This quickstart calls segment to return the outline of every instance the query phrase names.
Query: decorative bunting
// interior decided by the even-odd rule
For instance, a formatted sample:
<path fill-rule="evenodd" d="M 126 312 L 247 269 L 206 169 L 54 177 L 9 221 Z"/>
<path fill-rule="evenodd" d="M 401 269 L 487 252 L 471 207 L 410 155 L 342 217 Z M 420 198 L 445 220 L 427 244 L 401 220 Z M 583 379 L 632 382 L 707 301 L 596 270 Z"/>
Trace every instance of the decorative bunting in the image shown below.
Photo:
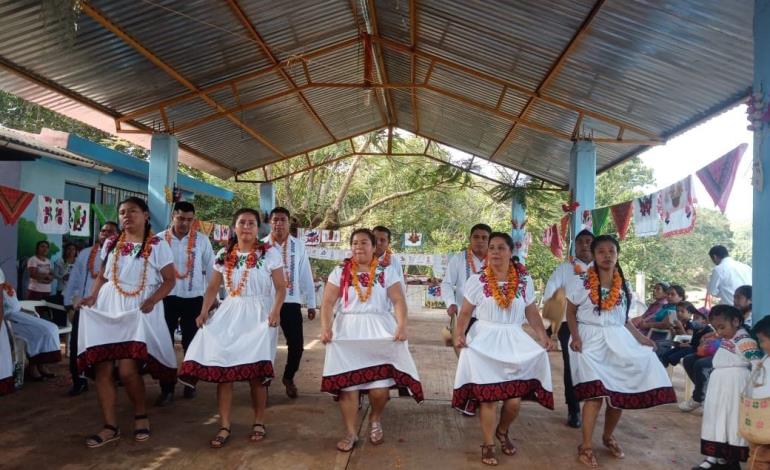
<path fill-rule="evenodd" d="M 422 246 L 423 238 L 423 233 L 412 232 L 410 233 L 404 233 L 404 247 L 418 247 Z"/>
<path fill-rule="evenodd" d="M 91 222 L 90 205 L 89 203 L 75 202 L 69 202 L 69 231 L 70 235 L 78 237 L 89 237 L 91 234 Z"/>
<path fill-rule="evenodd" d="M 609 220 L 610 211 L 609 207 L 602 207 L 591 211 L 591 216 L 594 236 L 598 236 L 605 233 Z"/>
<path fill-rule="evenodd" d="M 585 229 L 593 232 L 593 223 L 592 214 L 591 210 L 583 210 L 582 213 L 581 226 L 581 230 Z"/>
<path fill-rule="evenodd" d="M 320 244 L 321 240 L 321 235 L 319 230 L 315 229 L 302 229 L 302 235 L 304 242 L 306 246 L 316 246 Z"/>
<path fill-rule="evenodd" d="M 692 176 L 689 176 L 684 179 L 677 182 L 661 191 L 661 196 L 659 199 L 659 205 L 660 215 L 663 220 L 663 236 L 668 237 L 688 233 L 692 231 L 695 225 L 696 216 L 694 205 L 694 198 L 692 192 Z"/>
<path fill-rule="evenodd" d="M 38 198 L 38 207 L 36 225 L 38 231 L 45 234 L 64 234 L 68 232 L 69 226 L 69 202 L 65 200 L 56 198 L 49 196 L 40 195 Z"/>
<path fill-rule="evenodd" d="M 340 231 L 336 230 L 321 230 L 321 243 L 340 243 L 341 237 Z"/>
<path fill-rule="evenodd" d="M 198 221 L 198 227 L 199 231 L 206 235 L 207 237 L 211 235 L 211 233 L 213 230 L 214 224 L 213 222 L 205 221 Z"/>
<path fill-rule="evenodd" d="M 563 244 L 567 244 L 567 238 L 569 230 L 570 215 L 569 214 L 565 215 L 564 215 L 560 221 L 560 233 L 562 237 Z"/>
<path fill-rule="evenodd" d="M 0 186 L 0 213 L 6 225 L 12 225 L 16 223 L 24 211 L 34 198 L 34 194 L 26 192 L 16 189 L 4 186 Z"/>
<path fill-rule="evenodd" d="M 110 221 L 113 222 L 118 223 L 118 216 L 117 209 L 114 205 L 98 204 L 91 204 L 94 214 L 99 222 L 100 225 L 104 225 L 105 223 Z"/>
<path fill-rule="evenodd" d="M 743 155 L 747 148 L 747 144 L 743 143 L 725 155 L 699 170 L 696 173 L 702 183 L 716 205 L 720 210 L 724 214 L 728 200 L 730 196 L 738 168 Z"/>
<path fill-rule="evenodd" d="M 636 237 L 645 237 L 657 235 L 660 231 L 660 216 L 657 209 L 660 192 L 656 192 L 633 200 L 633 217 Z"/>
<path fill-rule="evenodd" d="M 558 226 L 554 224 L 545 229 L 542 240 L 545 245 L 549 247 L 550 250 L 554 256 L 560 259 L 563 257 L 563 246 Z"/>
<path fill-rule="evenodd" d="M 632 200 L 609 207 L 620 240 L 624 240 L 628 231 L 633 213 Z"/>

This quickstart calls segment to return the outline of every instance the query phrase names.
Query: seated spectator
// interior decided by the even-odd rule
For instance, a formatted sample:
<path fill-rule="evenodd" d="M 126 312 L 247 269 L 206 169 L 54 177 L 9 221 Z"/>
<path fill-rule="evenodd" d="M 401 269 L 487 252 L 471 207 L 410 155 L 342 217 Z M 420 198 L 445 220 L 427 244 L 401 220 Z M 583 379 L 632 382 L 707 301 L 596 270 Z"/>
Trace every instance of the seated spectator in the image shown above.
<path fill-rule="evenodd" d="M 750 328 L 752 325 L 752 285 L 744 285 L 736 288 L 734 295 L 734 306 L 744 314 L 744 324 Z"/>
<path fill-rule="evenodd" d="M 681 361 L 684 368 L 690 379 L 694 384 L 692 397 L 680 402 L 678 406 L 681 411 L 686 412 L 690 412 L 701 407 L 705 396 L 709 377 L 712 370 L 713 356 L 718 348 L 720 341 L 715 332 L 709 331 L 700 336 L 696 351 L 684 357 Z"/>
<path fill-rule="evenodd" d="M 52 265 L 51 261 L 48 257 L 49 244 L 45 239 L 37 242 L 35 250 L 35 255 L 29 258 L 27 262 L 27 268 L 29 275 L 29 282 L 27 288 L 27 300 L 45 300 L 52 295 L 51 289 L 54 278 Z"/>
<path fill-rule="evenodd" d="M 714 332 L 713 328 L 709 325 L 707 316 L 698 310 L 690 302 L 684 301 L 677 304 L 677 314 L 682 325 L 683 329 L 680 334 L 688 334 L 692 336 L 690 340 L 675 341 L 672 348 L 668 350 L 658 354 L 660 359 L 664 366 L 675 366 L 685 357 L 696 352 L 702 338 L 706 335 Z"/>
<path fill-rule="evenodd" d="M 0 283 L 3 287 L 3 306 L 4 316 L 11 324 L 14 334 L 24 340 L 31 367 L 28 371 L 32 381 L 40 381 L 46 378 L 53 378 L 54 374 L 50 373 L 45 366 L 45 364 L 61 362 L 61 357 L 58 327 L 53 323 L 21 311 L 21 305 L 18 300 L 15 292 L 5 281 L 4 273 L 0 269 Z"/>
<path fill-rule="evenodd" d="M 654 316 L 651 320 L 643 321 L 641 327 L 650 331 L 648 337 L 654 341 L 658 342 L 669 341 L 678 320 L 676 314 L 677 305 L 686 299 L 684 288 L 679 285 L 671 285 L 667 291 L 667 302 Z"/>
<path fill-rule="evenodd" d="M 665 282 L 657 282 L 653 288 L 653 300 L 645 312 L 639 317 L 634 318 L 631 320 L 633 324 L 643 335 L 647 336 L 649 333 L 649 329 L 643 328 L 642 323 L 651 320 L 661 309 L 667 302 L 667 291 L 669 287 L 669 284 Z"/>

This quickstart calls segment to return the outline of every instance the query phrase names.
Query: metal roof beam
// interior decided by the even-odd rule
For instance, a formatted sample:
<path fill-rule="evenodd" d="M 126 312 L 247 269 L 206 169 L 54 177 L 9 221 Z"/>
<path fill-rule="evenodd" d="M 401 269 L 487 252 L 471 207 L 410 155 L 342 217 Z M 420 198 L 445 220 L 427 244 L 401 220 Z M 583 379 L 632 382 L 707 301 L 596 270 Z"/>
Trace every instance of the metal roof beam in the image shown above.
<path fill-rule="evenodd" d="M 109 19 L 100 11 L 87 2 L 81 4 L 82 11 L 122 40 L 168 75 L 193 92 L 198 94 L 207 104 L 221 112 L 225 110 L 223 107 L 201 90 L 172 67 L 158 57 L 138 41 L 124 31 Z M 286 155 L 260 133 L 254 130 L 233 115 L 227 114 L 227 118 L 275 153 L 283 157 Z"/>
<path fill-rule="evenodd" d="M 247 32 L 254 39 L 271 62 L 273 66 L 280 65 L 279 61 L 273 53 L 240 6 L 236 0 L 227 0 L 228 5 Z M 324 130 L 333 141 L 337 139 L 321 118 L 302 92 L 298 91 L 298 96 L 306 110 L 311 116 Z M 276 71 L 287 83 L 293 91 L 298 89 L 297 85 L 294 81 L 282 67 L 278 67 Z M 309 83 L 309 73 L 304 62 L 303 62 L 305 73 L 307 74 Z"/>
<path fill-rule="evenodd" d="M 559 73 L 563 67 L 571 53 L 576 49 L 585 36 L 589 29 L 591 24 L 596 17 L 606 0 L 598 0 L 588 15 L 554 63 L 552 65 L 534 92 L 536 96 L 530 96 L 525 106 L 519 114 L 519 118 L 526 118 L 531 111 L 538 96 L 542 94 Z M 514 123 L 491 156 L 489 160 L 494 160 L 510 143 L 513 139 L 515 132 L 518 123 Z M 580 117 L 577 121 L 583 121 Z"/>
<path fill-rule="evenodd" d="M 418 38 L 418 30 L 416 4 L 416 0 L 409 0 L 410 26 L 410 40 L 413 51 L 416 50 Z M 412 115 L 415 132 L 419 133 L 420 129 L 419 112 L 417 97 L 417 90 L 412 88 L 411 93 Z M 417 57 L 413 52 L 410 56 L 410 80 L 412 84 L 416 84 L 416 67 Z"/>
<path fill-rule="evenodd" d="M 375 1 L 373 0 L 367 0 L 367 13 L 370 17 L 369 25 L 371 29 L 371 37 L 379 37 L 378 24 Z M 389 77 L 385 63 L 381 47 L 375 48 L 373 41 L 370 47 L 372 48 L 374 55 L 379 66 L 380 72 L 382 73 L 381 82 L 386 84 L 390 83 Z M 386 88 L 385 94 L 388 112 L 390 116 L 386 124 L 391 125 L 398 125 L 398 120 L 395 106 L 394 108 L 392 95 L 390 90 Z"/>

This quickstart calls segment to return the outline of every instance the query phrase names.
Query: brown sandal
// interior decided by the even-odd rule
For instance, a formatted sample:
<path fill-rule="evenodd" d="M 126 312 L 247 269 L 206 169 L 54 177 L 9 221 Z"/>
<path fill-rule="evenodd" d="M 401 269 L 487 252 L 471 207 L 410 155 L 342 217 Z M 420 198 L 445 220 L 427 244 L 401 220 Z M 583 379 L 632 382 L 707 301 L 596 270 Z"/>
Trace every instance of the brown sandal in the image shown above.
<path fill-rule="evenodd" d="M 583 448 L 581 444 L 578 447 L 578 461 L 591 468 L 598 468 L 599 466 L 598 462 L 591 448 Z"/>
<path fill-rule="evenodd" d="M 481 461 L 484 465 L 497 466 L 499 463 L 495 455 L 495 450 L 496 444 L 483 444 L 480 446 L 482 450 L 481 453 L 482 454 Z"/>
<path fill-rule="evenodd" d="M 501 432 L 498 428 L 495 433 L 496 438 L 500 441 L 502 451 L 505 455 L 512 456 L 516 454 L 517 450 L 514 444 L 509 437 L 508 432 L 509 431 Z"/>
<path fill-rule="evenodd" d="M 249 440 L 253 442 L 257 442 L 263 440 L 266 436 L 266 427 L 261 423 L 255 423 L 253 425 L 251 434 L 249 436 Z"/>
<path fill-rule="evenodd" d="M 337 450 L 341 452 L 351 452 L 355 447 L 358 441 L 358 436 L 347 436 L 339 441 L 336 445 Z"/>
<path fill-rule="evenodd" d="M 610 436 L 611 437 L 603 437 L 603 444 L 611 453 L 615 458 L 622 459 L 626 456 L 625 455 L 622 449 L 614 437 Z"/>
<path fill-rule="evenodd" d="M 210 447 L 216 449 L 222 448 L 226 444 L 230 437 L 230 427 L 221 427 L 215 436 L 210 442 Z M 224 430 L 227 434 L 223 435 L 221 434 Z"/>

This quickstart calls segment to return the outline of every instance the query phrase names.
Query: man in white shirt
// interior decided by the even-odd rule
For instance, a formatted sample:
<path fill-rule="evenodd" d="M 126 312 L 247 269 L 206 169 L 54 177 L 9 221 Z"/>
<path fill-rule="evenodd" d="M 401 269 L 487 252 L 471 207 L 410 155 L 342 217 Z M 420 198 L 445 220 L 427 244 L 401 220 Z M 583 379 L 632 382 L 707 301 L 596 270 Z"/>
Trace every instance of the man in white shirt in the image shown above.
<path fill-rule="evenodd" d="M 593 256 L 591 250 L 591 245 L 594 239 L 593 233 L 588 230 L 581 230 L 575 239 L 574 250 L 575 256 L 560 264 L 554 271 L 548 280 L 543 295 L 543 300 L 550 299 L 559 288 L 566 288 L 573 281 L 575 277 L 589 268 L 593 261 Z M 563 359 L 563 375 L 565 398 L 568 408 L 568 418 L 567 425 L 574 428 L 581 428 L 580 404 L 575 395 L 572 380 L 569 355 L 569 348 L 570 334 L 565 315 L 560 326 L 551 325 L 552 329 L 558 328 L 558 337 L 561 347 Z"/>
<path fill-rule="evenodd" d="M 287 397 L 297 398 L 298 391 L 294 381 L 295 375 L 299 368 L 304 348 L 304 343 L 301 306 L 303 302 L 307 305 L 308 319 L 313 320 L 316 315 L 316 302 L 315 289 L 312 272 L 308 256 L 302 241 L 290 235 L 290 213 L 286 208 L 277 207 L 270 212 L 269 219 L 271 233 L 262 240 L 277 248 L 282 256 L 287 284 L 287 291 L 280 315 L 280 324 L 288 347 L 287 360 L 283 375 L 282 382 L 286 388 Z"/>
<path fill-rule="evenodd" d="M 708 287 L 708 295 L 718 297 L 719 299 L 718 304 L 734 305 L 734 293 L 737 288 L 743 285 L 752 285 L 752 268 L 749 266 L 730 257 L 727 248 L 721 245 L 715 245 L 709 251 L 709 255 L 713 263 L 716 265 L 713 269 Z"/>
<path fill-rule="evenodd" d="M 101 275 L 103 266 L 100 254 L 101 248 L 104 242 L 118 233 L 118 226 L 116 222 L 107 221 L 102 226 L 98 234 L 96 243 L 92 247 L 82 249 L 79 253 L 70 272 L 70 276 L 66 287 L 62 293 L 64 306 L 74 306 L 74 314 L 71 326 L 69 366 L 72 379 L 72 387 L 68 392 L 68 396 L 76 396 L 88 390 L 87 380 L 81 377 L 77 369 L 77 347 L 79 324 L 79 306 L 80 300 L 91 295 L 94 281 Z"/>
<path fill-rule="evenodd" d="M 485 224 L 476 224 L 471 229 L 469 246 L 464 250 L 451 256 L 448 263 L 441 285 L 441 295 L 447 308 L 447 313 L 451 318 L 457 315 L 459 306 L 463 304 L 464 294 L 464 288 L 466 281 L 471 275 L 478 274 L 486 260 L 489 241 L 489 237 L 492 232 L 491 227 Z"/>
<path fill-rule="evenodd" d="M 186 352 L 198 329 L 195 322 L 196 317 L 200 315 L 203 303 L 203 296 L 212 276 L 214 255 L 211 243 L 206 235 L 196 230 L 195 209 L 192 203 L 185 201 L 175 203 L 172 214 L 172 224 L 170 228 L 157 234 L 159 238 L 166 240 L 173 252 L 176 282 L 174 289 L 163 301 L 166 323 L 168 327 L 172 343 L 178 325 L 181 329 L 183 350 Z M 174 391 L 174 384 L 161 383 L 161 394 L 155 402 L 155 406 L 165 406 L 173 401 Z M 183 398 L 192 399 L 195 395 L 195 388 L 185 385 Z"/>
<path fill-rule="evenodd" d="M 391 237 L 392 235 L 390 229 L 384 226 L 377 226 L 372 229 L 376 239 L 375 254 L 378 258 L 381 266 L 386 267 L 391 264 L 400 274 L 400 280 L 405 292 L 406 284 L 403 270 L 398 257 L 393 255 L 392 251 L 390 249 Z"/>

